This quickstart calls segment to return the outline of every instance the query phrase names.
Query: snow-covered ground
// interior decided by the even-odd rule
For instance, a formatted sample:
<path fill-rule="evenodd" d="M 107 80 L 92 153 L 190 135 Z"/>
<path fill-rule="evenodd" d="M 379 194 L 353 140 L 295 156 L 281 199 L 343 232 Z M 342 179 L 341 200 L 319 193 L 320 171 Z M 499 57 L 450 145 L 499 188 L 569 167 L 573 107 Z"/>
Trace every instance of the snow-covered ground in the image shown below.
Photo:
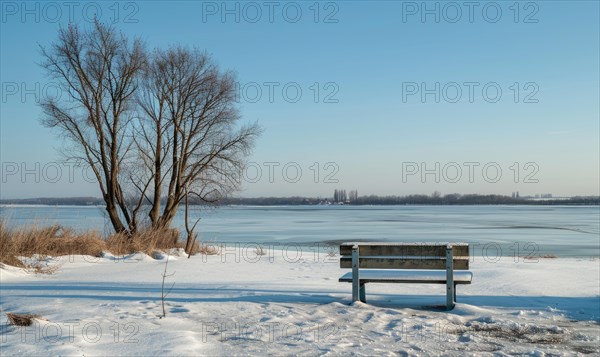
<path fill-rule="evenodd" d="M 76 256 L 51 259 L 48 264 L 61 266 L 52 275 L 36 275 L 11 267 L 1 269 L 0 307 L 2 311 L 0 355 L 144 355 L 347 355 L 404 355 L 525 354 L 530 355 L 600 353 L 600 261 L 596 258 L 569 258 L 530 260 L 511 257 L 496 259 L 475 258 L 471 265 L 474 275 L 473 284 L 458 286 L 458 305 L 450 312 L 439 309 L 445 302 L 444 285 L 367 284 L 367 304 L 351 304 L 351 285 L 337 281 L 344 271 L 339 268 L 339 257 L 308 249 L 266 250 L 267 255 L 257 256 L 254 249 L 229 249 L 223 255 L 186 257 L 175 252 L 170 256 L 165 286 L 172 289 L 166 299 L 167 317 L 161 318 L 161 286 L 166 256 L 154 258 L 140 254 L 119 258 L 108 255 L 102 258 Z M 7 323 L 4 312 L 39 314 L 41 318 L 29 327 L 15 327 Z"/>

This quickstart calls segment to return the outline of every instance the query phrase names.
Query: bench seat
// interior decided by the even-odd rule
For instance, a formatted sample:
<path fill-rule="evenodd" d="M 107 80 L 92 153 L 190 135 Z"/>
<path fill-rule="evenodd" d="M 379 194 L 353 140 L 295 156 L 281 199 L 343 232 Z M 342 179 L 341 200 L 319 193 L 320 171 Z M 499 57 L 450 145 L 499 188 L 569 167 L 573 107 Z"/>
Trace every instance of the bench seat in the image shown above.
<path fill-rule="evenodd" d="M 361 283 L 415 283 L 446 284 L 447 280 L 446 271 L 440 270 L 392 270 L 367 269 L 360 270 L 359 279 Z M 454 284 L 471 284 L 473 273 L 469 271 L 454 271 Z M 352 282 L 352 272 L 348 272 L 339 278 L 339 282 Z"/>

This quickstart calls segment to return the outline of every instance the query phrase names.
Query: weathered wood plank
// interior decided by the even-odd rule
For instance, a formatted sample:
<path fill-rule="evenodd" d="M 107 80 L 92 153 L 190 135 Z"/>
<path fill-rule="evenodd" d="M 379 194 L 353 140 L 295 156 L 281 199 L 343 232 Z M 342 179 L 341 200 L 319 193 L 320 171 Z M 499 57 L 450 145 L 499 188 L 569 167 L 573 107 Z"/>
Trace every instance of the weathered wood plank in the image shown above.
<path fill-rule="evenodd" d="M 447 279 L 446 272 L 439 270 L 433 271 L 403 270 L 363 270 L 360 279 L 360 283 L 367 283 L 373 282 L 382 283 L 421 283 L 446 284 Z M 471 271 L 454 271 L 454 284 L 471 284 L 473 275 Z M 352 272 L 348 272 L 339 278 L 339 282 L 352 282 Z"/>
<path fill-rule="evenodd" d="M 362 269 L 421 269 L 446 270 L 446 258 L 429 257 L 430 259 L 415 258 L 401 259 L 397 257 L 367 257 L 360 255 L 359 268 Z M 469 270 L 469 257 L 454 257 L 453 262 L 453 266 L 454 270 Z M 352 268 L 352 257 L 340 257 L 340 268 Z"/>
<path fill-rule="evenodd" d="M 447 243 L 344 243 L 340 245 L 340 255 L 344 256 L 352 254 L 352 245 L 357 244 L 359 247 L 359 254 L 362 256 L 378 256 L 382 255 L 387 256 L 412 257 L 431 256 L 446 257 L 446 247 Z M 452 243 L 454 256 L 469 256 L 469 245 L 466 243 Z"/>

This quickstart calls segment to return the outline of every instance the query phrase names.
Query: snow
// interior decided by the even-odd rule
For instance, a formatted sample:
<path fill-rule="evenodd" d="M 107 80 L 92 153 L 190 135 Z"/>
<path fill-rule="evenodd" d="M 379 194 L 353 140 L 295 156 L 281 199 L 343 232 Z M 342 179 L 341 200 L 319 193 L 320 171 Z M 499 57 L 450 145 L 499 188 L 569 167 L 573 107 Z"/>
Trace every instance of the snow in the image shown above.
<path fill-rule="evenodd" d="M 449 312 L 443 310 L 445 286 L 428 284 L 367 284 L 367 304 L 351 302 L 351 284 L 338 282 L 338 278 L 349 270 L 339 269 L 339 257 L 302 247 L 302 251 L 270 250 L 264 256 L 257 256 L 252 248 L 237 247 L 213 256 L 196 255 L 188 259 L 183 251 L 169 251 L 165 289 L 174 284 L 166 299 L 167 317 L 161 318 L 161 282 L 168 254 L 135 254 L 120 258 L 106 253 L 103 257 L 75 256 L 47 259 L 46 264 L 59 267 L 53 274 L 33 274 L 7 265 L 0 269 L 0 308 L 5 312 L 38 314 L 42 317 L 29 327 L 14 327 L 1 317 L 0 355 L 220 355 L 224 356 L 265 354 L 282 355 L 449 355 L 480 354 L 541 356 L 555 354 L 600 353 L 600 266 L 598 258 L 568 258 L 529 260 L 507 257 L 491 260 L 476 256 L 472 262 L 473 284 L 457 286 L 457 307 Z"/>

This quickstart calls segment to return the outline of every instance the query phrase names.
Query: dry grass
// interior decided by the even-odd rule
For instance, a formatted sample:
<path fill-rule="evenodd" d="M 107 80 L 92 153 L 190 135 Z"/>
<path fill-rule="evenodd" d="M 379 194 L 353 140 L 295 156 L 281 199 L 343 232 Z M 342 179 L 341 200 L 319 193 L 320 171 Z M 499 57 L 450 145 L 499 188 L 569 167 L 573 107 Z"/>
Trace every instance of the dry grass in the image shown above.
<path fill-rule="evenodd" d="M 77 234 L 73 230 L 64 228 L 58 225 L 54 225 L 47 227 L 39 227 L 35 226 L 29 227 L 9 228 L 5 222 L 0 220 L 0 263 L 20 267 L 28 267 L 17 257 L 34 257 L 59 256 L 76 254 L 97 256 L 101 256 L 102 252 L 106 249 L 106 245 L 99 233 L 93 231 Z"/>
<path fill-rule="evenodd" d="M 168 229 L 154 230 L 148 229 L 142 231 L 130 238 L 124 234 L 114 234 L 106 239 L 106 250 L 116 255 L 121 255 L 142 252 L 151 255 L 158 250 L 165 250 L 175 248 L 183 248 L 184 244 L 179 241 L 179 231 L 175 229 Z"/>
<path fill-rule="evenodd" d="M 33 322 L 34 319 L 37 319 L 41 317 L 39 315 L 29 314 L 24 314 L 6 313 L 9 323 L 15 326 L 30 326 Z"/>
<path fill-rule="evenodd" d="M 141 252 L 151 255 L 157 251 L 164 251 L 174 248 L 184 248 L 185 244 L 179 240 L 179 231 L 175 229 L 166 229 L 156 230 L 148 229 L 141 231 L 132 237 L 128 237 L 124 234 L 114 234 L 105 239 L 97 231 L 89 231 L 78 233 L 70 229 L 55 225 L 45 227 L 29 226 L 10 228 L 6 222 L 0 219 L 0 265 L 4 264 L 28 269 L 37 273 L 53 273 L 58 267 L 45 264 L 41 261 L 48 257 L 58 257 L 68 255 L 88 255 L 99 257 L 106 251 L 116 255 L 122 255 Z M 205 254 L 219 254 L 219 249 L 214 246 L 203 245 L 195 243 L 192 249 L 192 254 L 198 253 Z M 21 257 L 34 258 L 32 263 L 24 263 Z"/>
<path fill-rule="evenodd" d="M 221 248 L 213 244 L 200 243 L 198 245 L 197 241 L 192 249 L 192 254 L 196 254 L 197 253 L 205 255 L 217 255 L 221 253 Z"/>

